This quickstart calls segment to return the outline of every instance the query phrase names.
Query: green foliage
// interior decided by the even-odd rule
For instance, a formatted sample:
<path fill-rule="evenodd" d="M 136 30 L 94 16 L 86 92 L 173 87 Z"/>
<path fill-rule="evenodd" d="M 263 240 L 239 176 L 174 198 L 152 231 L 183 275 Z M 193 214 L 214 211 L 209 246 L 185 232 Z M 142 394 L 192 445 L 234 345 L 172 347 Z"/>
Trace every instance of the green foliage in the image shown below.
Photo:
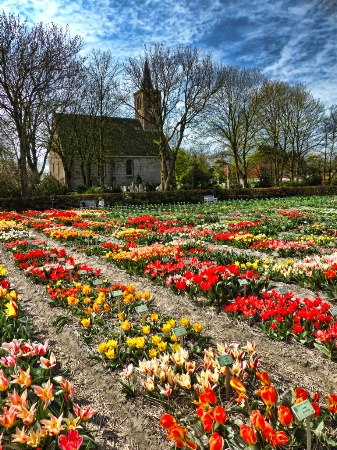
<path fill-rule="evenodd" d="M 183 189 L 200 189 L 211 188 L 216 185 L 216 179 L 215 181 L 213 170 L 205 154 L 203 153 L 197 153 L 184 149 L 180 149 L 177 159 L 175 169 L 176 167 L 176 180 Z"/>
<path fill-rule="evenodd" d="M 17 166 L 13 163 L 1 162 L 0 167 L 0 196 L 3 197 L 20 196 L 20 185 L 18 179 L 18 171 Z"/>
<path fill-rule="evenodd" d="M 43 177 L 41 181 L 35 188 L 36 195 L 42 196 L 46 196 L 54 194 L 58 194 L 61 195 L 66 193 L 66 187 L 57 180 L 51 175 L 47 175 Z"/>

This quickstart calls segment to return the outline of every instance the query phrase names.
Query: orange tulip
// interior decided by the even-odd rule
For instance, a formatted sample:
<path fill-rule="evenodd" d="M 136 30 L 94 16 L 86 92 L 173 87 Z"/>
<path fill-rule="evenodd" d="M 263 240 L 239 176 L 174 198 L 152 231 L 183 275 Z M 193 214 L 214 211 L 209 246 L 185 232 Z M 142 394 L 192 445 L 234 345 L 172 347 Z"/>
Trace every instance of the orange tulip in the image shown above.
<path fill-rule="evenodd" d="M 276 399 L 277 395 L 274 386 L 264 386 L 258 390 L 257 393 L 262 399 L 268 409 L 276 403 Z"/>
<path fill-rule="evenodd" d="M 91 417 L 97 413 L 97 411 L 96 410 L 92 410 L 90 406 L 83 410 L 78 404 L 73 403 L 73 406 L 72 404 L 75 413 L 77 417 L 80 417 L 81 421 L 85 421 L 84 422 L 88 421 Z"/>
<path fill-rule="evenodd" d="M 252 424 L 257 431 L 262 431 L 265 427 L 265 420 L 262 414 L 257 410 L 253 410 L 250 416 L 250 420 Z"/>
<path fill-rule="evenodd" d="M 20 366 L 18 366 L 18 371 L 19 369 L 20 374 L 19 376 L 15 375 L 11 375 L 11 376 L 14 380 L 10 383 L 18 383 L 20 386 L 28 388 L 31 384 L 32 380 L 32 377 L 30 373 L 30 367 L 28 367 L 27 371 L 22 370 Z"/>
<path fill-rule="evenodd" d="M 61 386 L 64 391 L 63 400 L 64 398 L 64 403 L 66 404 L 70 396 L 73 400 L 74 396 L 74 388 L 69 381 L 70 380 L 65 379 L 61 376 L 60 376 L 53 378 L 58 382 L 59 382 Z"/>
<path fill-rule="evenodd" d="M 35 431 L 31 428 L 29 432 L 29 439 L 27 443 L 28 446 L 36 448 L 40 443 L 41 438 L 44 437 L 44 432 L 39 428 Z"/>
<path fill-rule="evenodd" d="M 241 402 L 246 396 L 246 389 L 242 382 L 237 378 L 235 378 L 230 380 L 230 383 L 233 388 L 239 395 L 240 396 L 236 399 L 234 399 L 238 402 Z"/>
<path fill-rule="evenodd" d="M 0 425 L 8 429 L 13 427 L 11 426 L 13 426 L 15 422 L 17 417 L 17 413 L 16 408 L 10 407 L 9 409 L 5 407 L 3 407 L 3 413 L 4 414 L 0 415 Z"/>
<path fill-rule="evenodd" d="M 329 394 L 328 397 L 328 406 L 327 406 L 330 412 L 335 413 L 337 413 L 337 395 L 335 394 Z"/>
<path fill-rule="evenodd" d="M 3 371 L 4 370 L 0 370 L 0 391 L 4 391 L 8 389 L 9 385 L 9 383 Z"/>
<path fill-rule="evenodd" d="M 270 385 L 271 383 L 270 377 L 269 376 L 267 372 L 262 371 L 260 372 L 256 372 L 256 376 L 259 380 L 263 386 L 266 385 Z"/>
<path fill-rule="evenodd" d="M 45 369 L 49 369 L 53 368 L 56 364 L 57 363 L 56 358 L 54 353 L 52 352 L 50 355 L 50 359 L 45 358 L 42 356 L 40 356 L 40 366 Z"/>
<path fill-rule="evenodd" d="M 291 423 L 293 418 L 293 414 L 291 412 L 290 408 L 286 407 L 287 406 L 280 405 L 278 409 L 278 417 L 280 421 L 283 426 L 289 426 Z"/>
<path fill-rule="evenodd" d="M 121 328 L 125 331 L 128 331 L 131 327 L 131 323 L 127 320 L 124 321 L 120 323 Z"/>
<path fill-rule="evenodd" d="M 51 380 L 48 380 L 45 386 L 45 388 L 40 387 L 42 386 L 32 385 L 32 387 L 34 390 L 34 392 L 40 399 L 41 400 L 45 402 L 44 404 L 44 408 L 45 410 L 48 406 L 53 396 L 54 386 L 50 381 Z"/>
<path fill-rule="evenodd" d="M 39 421 L 43 424 L 43 426 L 42 430 L 48 432 L 49 435 L 59 435 L 60 433 L 64 428 L 62 424 L 63 416 L 63 412 L 57 419 L 57 417 L 50 413 L 47 415 L 51 418 L 49 419 L 44 419 Z"/>
<path fill-rule="evenodd" d="M 16 427 L 16 433 L 11 435 L 12 439 L 12 442 L 17 442 L 23 444 L 27 443 L 29 439 L 29 434 L 28 436 L 25 432 L 25 429 L 20 430 L 19 427 Z"/>
<path fill-rule="evenodd" d="M 209 440 L 209 450 L 222 450 L 224 445 L 224 441 L 222 437 L 216 432 L 214 432 L 211 436 Z"/>
<path fill-rule="evenodd" d="M 273 443 L 273 439 L 275 438 L 276 433 L 268 421 L 265 421 L 265 426 L 262 432 L 264 440 L 270 443 Z"/>
<path fill-rule="evenodd" d="M 240 427 L 240 434 L 245 443 L 250 446 L 256 444 L 257 440 L 257 438 L 253 429 L 247 425 L 246 426 L 245 424 Z"/>
<path fill-rule="evenodd" d="M 127 291 L 130 293 L 134 293 L 136 290 L 135 286 L 130 284 L 127 286 Z"/>
<path fill-rule="evenodd" d="M 85 296 L 86 294 L 86 296 L 92 292 L 92 289 L 90 285 L 83 285 L 82 287 L 82 291 Z"/>
<path fill-rule="evenodd" d="M 151 293 L 147 291 L 143 293 L 143 297 L 145 300 L 149 300 L 151 296 Z"/>
<path fill-rule="evenodd" d="M 38 403 L 34 403 L 31 407 L 32 408 L 28 409 L 24 406 L 18 406 L 16 407 L 17 411 L 17 417 L 21 419 L 24 425 L 29 425 L 35 420 L 36 408 L 36 404 Z"/>
<path fill-rule="evenodd" d="M 175 424 L 169 429 L 168 433 L 169 432 L 167 439 L 170 440 L 174 440 L 175 442 L 175 446 L 182 449 L 186 448 L 186 446 L 191 449 L 195 450 L 199 447 L 193 441 L 189 440 L 186 436 L 188 432 L 189 431 L 185 428 L 177 424 Z"/>

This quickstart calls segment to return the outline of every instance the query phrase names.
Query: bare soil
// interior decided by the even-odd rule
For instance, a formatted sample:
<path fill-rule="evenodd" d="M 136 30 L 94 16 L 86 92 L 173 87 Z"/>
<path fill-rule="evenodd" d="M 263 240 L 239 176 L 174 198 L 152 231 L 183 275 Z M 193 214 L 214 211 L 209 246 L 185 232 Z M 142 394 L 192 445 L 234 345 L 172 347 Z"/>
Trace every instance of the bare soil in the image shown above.
<path fill-rule="evenodd" d="M 61 309 L 49 307 L 46 287 L 34 284 L 14 265 L 12 255 L 0 246 L 0 260 L 8 270 L 8 278 L 13 288 L 21 293 L 21 303 L 25 312 L 30 318 L 42 341 L 48 339 L 51 347 L 67 376 L 75 386 L 75 401 L 83 406 L 90 405 L 99 412 L 90 420 L 90 427 L 97 441 L 100 450 L 166 450 L 171 448 L 165 433 L 158 424 L 162 411 L 140 398 L 129 400 L 120 392 L 119 373 L 109 371 L 104 367 L 104 363 L 87 358 L 95 351 L 84 343 L 75 325 L 68 325 L 57 335 L 52 324 L 57 316 L 64 313 Z M 134 284 L 138 290 L 151 292 L 158 312 L 166 313 L 177 319 L 187 315 L 193 322 L 202 322 L 204 329 L 204 333 L 211 336 L 215 342 L 228 342 L 237 341 L 244 345 L 249 341 L 254 341 L 260 362 L 259 369 L 268 371 L 274 381 L 290 387 L 302 386 L 312 392 L 317 391 L 321 393 L 323 402 L 329 392 L 337 393 L 337 377 L 336 364 L 327 359 L 317 349 L 309 349 L 296 342 L 285 343 L 274 341 L 265 336 L 259 329 L 251 327 L 243 321 L 230 319 L 223 313 L 218 314 L 213 307 L 200 308 L 186 297 L 175 295 L 168 289 L 154 284 L 145 278 L 138 276 L 130 276 L 102 258 L 92 257 L 67 249 L 67 253 L 86 263 L 96 269 L 101 269 L 103 274 L 111 283 Z M 286 286 L 299 297 L 315 298 L 317 295 L 311 291 L 295 286 Z M 49 241 L 52 246 L 56 246 L 55 241 Z M 39 236 L 48 242 L 45 236 Z"/>

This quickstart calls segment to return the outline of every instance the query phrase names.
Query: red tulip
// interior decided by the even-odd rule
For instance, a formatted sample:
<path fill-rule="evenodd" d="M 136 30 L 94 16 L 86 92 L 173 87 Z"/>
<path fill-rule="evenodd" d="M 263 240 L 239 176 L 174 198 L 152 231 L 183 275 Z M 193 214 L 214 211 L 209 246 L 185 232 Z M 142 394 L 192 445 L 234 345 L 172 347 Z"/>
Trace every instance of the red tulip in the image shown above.
<path fill-rule="evenodd" d="M 275 405 L 277 395 L 274 386 L 264 386 L 258 390 L 257 393 L 262 399 L 266 406 L 269 408 L 274 405 Z"/>
<path fill-rule="evenodd" d="M 287 444 L 288 440 L 288 438 L 285 432 L 283 431 L 275 431 L 277 432 L 273 435 L 272 442 L 273 444 L 279 446 Z"/>
<path fill-rule="evenodd" d="M 222 437 L 216 432 L 214 432 L 211 436 L 209 440 L 209 450 L 222 450 L 224 445 L 224 441 Z"/>
<path fill-rule="evenodd" d="M 291 424 L 293 417 L 293 415 L 288 407 L 281 405 L 280 405 L 278 409 L 278 417 L 280 421 L 283 426 L 288 426 Z"/>
<path fill-rule="evenodd" d="M 240 427 L 240 434 L 242 438 L 246 443 L 248 445 L 252 445 L 256 444 L 257 440 L 257 438 L 253 429 L 247 425 L 246 426 L 245 424 Z"/>
<path fill-rule="evenodd" d="M 164 413 L 160 420 L 160 425 L 164 427 L 162 428 L 168 429 L 176 423 L 176 421 L 174 417 L 169 414 L 166 413 L 165 415 Z"/>
<path fill-rule="evenodd" d="M 250 420 L 252 424 L 257 431 L 262 431 L 265 427 L 265 420 L 262 414 L 257 410 L 253 410 L 250 416 Z"/>
<path fill-rule="evenodd" d="M 213 389 L 209 388 L 207 388 L 200 394 L 199 399 L 199 403 L 206 404 L 214 404 L 217 402 L 217 398 L 215 393 Z"/>
<path fill-rule="evenodd" d="M 308 391 L 300 387 L 299 387 L 294 390 L 296 400 L 295 403 L 300 403 L 308 398 L 309 394 Z"/>
<path fill-rule="evenodd" d="M 321 412 L 321 410 L 319 406 L 316 402 L 311 402 L 311 404 L 315 411 L 314 416 L 320 416 Z"/>
<path fill-rule="evenodd" d="M 205 431 L 209 433 L 210 431 L 211 433 L 214 421 L 214 416 L 212 411 L 211 410 L 209 411 L 204 413 L 201 419 L 202 424 Z"/>
<path fill-rule="evenodd" d="M 223 407 L 219 406 L 216 406 L 214 409 L 214 415 L 215 421 L 219 424 L 223 424 L 226 422 L 227 416 L 226 412 Z"/>

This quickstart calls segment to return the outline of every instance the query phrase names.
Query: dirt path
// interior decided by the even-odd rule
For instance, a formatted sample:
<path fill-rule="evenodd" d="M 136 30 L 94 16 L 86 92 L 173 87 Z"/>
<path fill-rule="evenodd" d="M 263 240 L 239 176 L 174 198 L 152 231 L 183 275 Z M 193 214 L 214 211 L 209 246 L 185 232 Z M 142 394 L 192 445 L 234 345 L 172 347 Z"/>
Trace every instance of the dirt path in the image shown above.
<path fill-rule="evenodd" d="M 22 293 L 22 306 L 38 331 L 41 340 L 49 339 L 51 347 L 75 387 L 76 401 L 82 405 L 90 405 L 99 411 L 91 426 L 98 440 L 100 450 L 112 449 L 117 450 L 165 450 L 171 447 L 165 438 L 165 434 L 158 424 L 161 411 L 143 402 L 141 398 L 129 401 L 120 393 L 119 374 L 108 372 L 102 363 L 86 358 L 93 350 L 83 342 L 75 326 L 68 325 L 57 335 L 52 324 L 56 317 L 65 313 L 61 309 L 49 307 L 45 287 L 34 285 L 14 266 L 12 256 L 0 246 L 1 263 L 8 269 L 8 277 L 13 287 Z M 169 289 L 154 284 L 142 277 L 128 275 L 102 258 L 92 257 L 67 249 L 67 253 L 86 263 L 95 269 L 101 269 L 105 277 L 112 283 L 135 284 L 137 289 L 151 291 L 157 311 L 170 314 L 177 319 L 187 315 L 193 322 L 202 322 L 205 334 L 212 336 L 215 342 L 227 342 L 238 341 L 244 345 L 248 341 L 255 341 L 261 369 L 269 372 L 273 380 L 291 386 L 299 385 L 311 391 L 319 391 L 323 396 L 330 392 L 337 393 L 337 377 L 336 364 L 323 357 L 320 352 L 306 348 L 296 342 L 284 343 L 270 340 L 260 330 L 251 328 L 244 321 L 233 321 L 223 313 L 217 314 L 213 307 L 199 308 L 186 297 L 174 295 Z M 300 297 L 315 297 L 311 291 L 294 286 L 293 291 Z M 51 241 L 40 235 L 55 248 L 55 241 Z"/>

